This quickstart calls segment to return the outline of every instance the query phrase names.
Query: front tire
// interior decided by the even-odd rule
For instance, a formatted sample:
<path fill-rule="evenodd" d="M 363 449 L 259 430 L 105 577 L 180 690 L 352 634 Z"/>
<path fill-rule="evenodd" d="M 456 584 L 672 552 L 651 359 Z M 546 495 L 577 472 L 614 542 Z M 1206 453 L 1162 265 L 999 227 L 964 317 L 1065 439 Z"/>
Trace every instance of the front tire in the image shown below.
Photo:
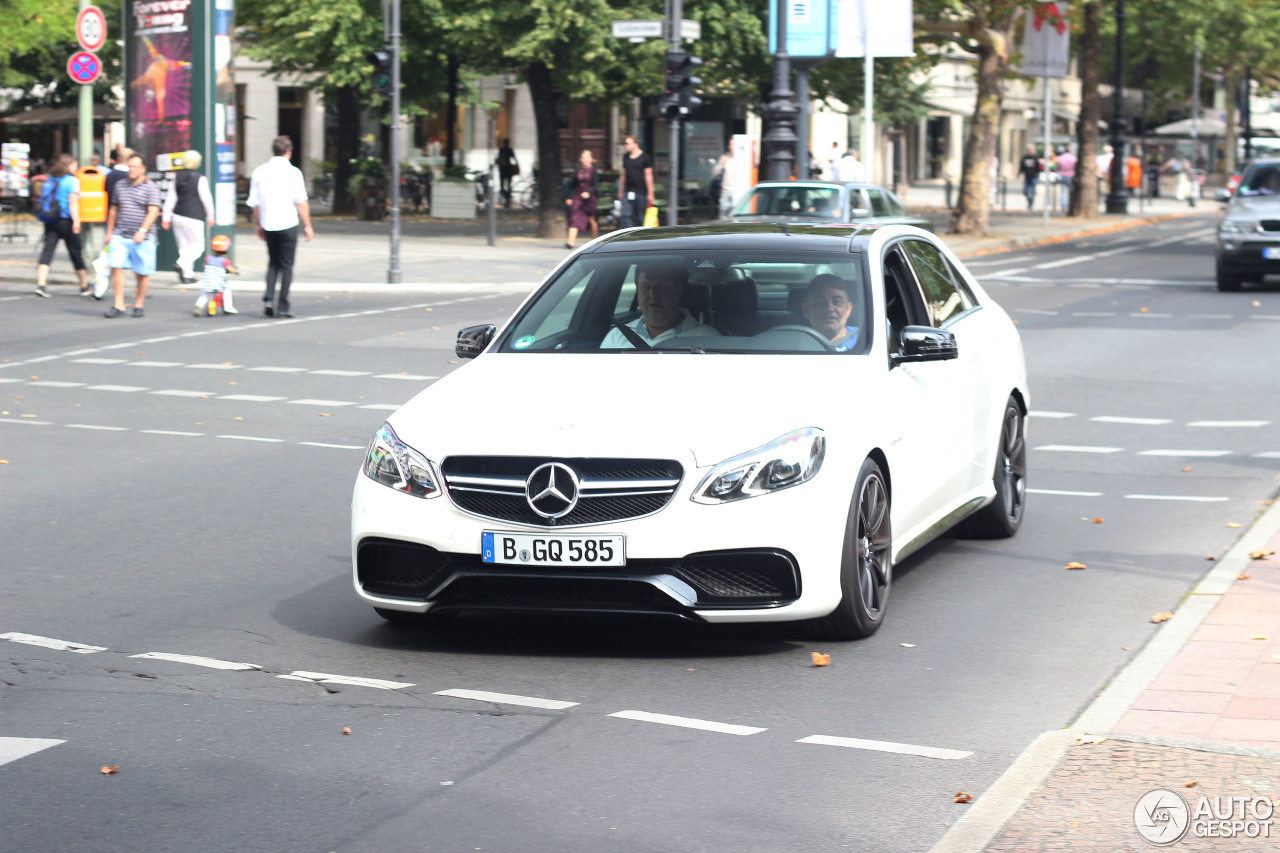
<path fill-rule="evenodd" d="M 997 453 L 993 482 L 996 493 L 995 499 L 963 522 L 960 532 L 973 538 L 988 539 L 1009 538 L 1016 534 L 1021 525 L 1025 507 L 1027 464 L 1025 417 L 1017 401 L 1011 396 L 1006 404 Z"/>
<path fill-rule="evenodd" d="M 1240 291 L 1243 283 L 1240 275 L 1233 273 L 1219 262 L 1216 268 L 1216 277 L 1217 289 L 1222 292 L 1236 292 Z"/>
<path fill-rule="evenodd" d="M 811 623 L 813 635 L 821 639 L 844 640 L 869 637 L 878 630 L 884 619 L 892 581 L 892 542 L 889 492 L 881 468 L 869 458 L 862 465 L 848 515 L 841 562 L 841 601 L 832 613 Z"/>

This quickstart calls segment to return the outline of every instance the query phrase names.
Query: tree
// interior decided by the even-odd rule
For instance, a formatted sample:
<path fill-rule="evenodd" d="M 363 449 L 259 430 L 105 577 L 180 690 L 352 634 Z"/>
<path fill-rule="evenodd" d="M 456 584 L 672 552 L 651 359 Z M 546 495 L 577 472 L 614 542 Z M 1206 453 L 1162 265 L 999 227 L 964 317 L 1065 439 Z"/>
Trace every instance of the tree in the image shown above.
<path fill-rule="evenodd" d="M 1101 23 L 1103 0 L 1088 0 L 1083 7 L 1083 24 L 1078 46 L 1080 60 L 1079 67 L 1082 93 L 1081 109 L 1077 126 L 1078 160 L 1068 215 L 1089 218 L 1098 216 L 1098 183 L 1094 176 L 1098 153 L 1098 127 L 1101 111 L 1098 90 L 1101 74 Z"/>
<path fill-rule="evenodd" d="M 8 103 L 7 109 L 18 109 L 36 106 L 75 106 L 79 96 L 79 86 L 69 79 L 65 65 L 71 54 L 80 49 L 75 35 L 75 23 L 78 11 L 78 0 L 0 0 L 0 21 L 3 21 L 5 50 L 0 50 L 0 90 L 16 90 L 20 93 Z M 116 39 L 109 39 L 97 53 L 103 64 L 103 76 L 105 80 L 119 79 L 121 54 L 119 43 L 120 0 L 99 0 L 98 4 L 106 17 L 110 34 L 117 35 Z M 101 83 L 93 87 L 95 103 L 114 101 L 110 86 Z"/>

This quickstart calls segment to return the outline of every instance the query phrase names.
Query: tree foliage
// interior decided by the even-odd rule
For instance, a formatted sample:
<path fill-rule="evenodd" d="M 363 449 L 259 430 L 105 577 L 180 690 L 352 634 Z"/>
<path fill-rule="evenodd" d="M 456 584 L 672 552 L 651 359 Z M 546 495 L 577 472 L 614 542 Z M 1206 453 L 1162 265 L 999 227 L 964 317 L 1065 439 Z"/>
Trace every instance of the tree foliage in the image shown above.
<path fill-rule="evenodd" d="M 75 23 L 78 12 L 78 0 L 0 0 L 0 29 L 3 33 L 3 47 L 0 51 L 0 89 L 14 90 L 19 93 L 6 107 L 13 110 L 36 106 L 69 106 L 77 103 L 79 86 L 69 78 L 66 69 L 67 59 L 80 48 L 75 35 Z M 103 62 L 103 80 L 118 80 L 120 72 L 120 0 L 99 0 L 97 4 L 103 11 L 108 23 L 109 38 L 97 54 Z M 94 101 L 100 103 L 112 100 L 111 87 L 101 83 L 94 86 Z"/>

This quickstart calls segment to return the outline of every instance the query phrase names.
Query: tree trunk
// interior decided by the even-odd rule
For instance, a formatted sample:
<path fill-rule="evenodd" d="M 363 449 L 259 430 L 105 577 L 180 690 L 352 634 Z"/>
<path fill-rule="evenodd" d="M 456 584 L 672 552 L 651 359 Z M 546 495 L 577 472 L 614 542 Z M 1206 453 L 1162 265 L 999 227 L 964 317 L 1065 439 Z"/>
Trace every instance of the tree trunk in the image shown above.
<path fill-rule="evenodd" d="M 539 61 L 530 64 L 526 71 L 526 80 L 529 86 L 536 122 L 538 149 L 537 156 L 539 203 L 539 237 L 549 238 L 562 236 L 565 229 L 559 127 L 556 109 L 556 93 L 553 86 L 550 69 L 545 63 Z"/>
<path fill-rule="evenodd" d="M 965 145 L 958 203 L 951 213 L 951 233 L 984 235 L 988 232 L 991 190 L 991 165 L 994 161 L 999 123 L 1002 110 L 1004 77 L 1007 70 L 1008 56 L 985 42 L 978 45 L 978 60 L 976 72 L 977 96 L 975 111 Z"/>
<path fill-rule="evenodd" d="M 1101 81 L 1101 55 L 1102 51 L 1101 28 L 1102 0 L 1092 0 L 1084 5 L 1084 30 L 1080 39 L 1081 53 L 1080 69 L 1082 97 L 1077 134 L 1078 161 L 1069 212 L 1070 216 L 1089 218 L 1099 216 L 1098 182 L 1096 178 L 1096 165 L 1099 148 L 1098 127 L 1101 111 L 1098 87 Z"/>
<path fill-rule="evenodd" d="M 1225 117 L 1226 127 L 1224 143 L 1225 150 L 1224 167 L 1228 176 L 1237 172 L 1237 154 L 1238 142 L 1236 97 L 1241 86 L 1242 75 L 1236 67 L 1231 66 L 1224 69 L 1224 81 L 1227 95 L 1225 101 Z"/>
<path fill-rule="evenodd" d="M 454 155 L 456 142 L 455 135 L 457 120 L 458 62 L 455 56 L 449 55 L 446 60 L 447 90 L 445 155 L 445 167 L 450 169 L 454 164 Z"/>
<path fill-rule="evenodd" d="M 347 190 L 347 186 L 351 173 L 351 160 L 357 157 L 359 153 L 360 108 L 357 90 L 353 87 L 342 87 L 337 92 L 338 127 L 336 143 L 335 181 L 332 212 L 344 214 L 351 212 L 354 206 L 354 200 Z"/>

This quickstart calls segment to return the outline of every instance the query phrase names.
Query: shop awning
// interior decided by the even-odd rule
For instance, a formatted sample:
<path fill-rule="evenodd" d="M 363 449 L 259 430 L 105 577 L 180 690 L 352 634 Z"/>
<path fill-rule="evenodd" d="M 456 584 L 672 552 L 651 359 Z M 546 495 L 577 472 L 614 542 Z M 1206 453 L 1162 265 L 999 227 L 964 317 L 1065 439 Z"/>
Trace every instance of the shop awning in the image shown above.
<path fill-rule="evenodd" d="M 34 126 L 76 124 L 79 119 L 79 111 L 77 107 L 52 107 L 44 106 L 0 117 L 0 123 L 12 126 Z M 93 108 L 93 117 L 95 121 L 120 121 L 124 117 L 118 108 L 96 103 Z"/>

